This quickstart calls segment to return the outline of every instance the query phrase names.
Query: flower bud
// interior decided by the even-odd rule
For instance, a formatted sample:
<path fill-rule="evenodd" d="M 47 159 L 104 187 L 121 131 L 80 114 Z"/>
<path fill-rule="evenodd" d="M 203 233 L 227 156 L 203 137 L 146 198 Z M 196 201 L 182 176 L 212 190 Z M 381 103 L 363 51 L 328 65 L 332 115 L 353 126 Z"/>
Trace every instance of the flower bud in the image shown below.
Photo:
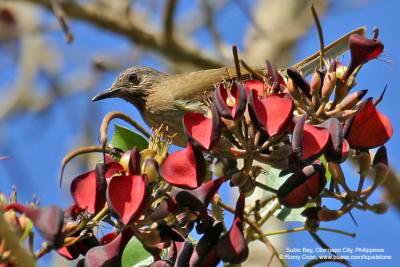
<path fill-rule="evenodd" d="M 289 78 L 288 82 L 287 83 L 287 89 L 290 94 L 293 98 L 293 99 L 297 100 L 301 99 L 301 97 L 300 92 L 296 84 L 293 80 Z"/>
<path fill-rule="evenodd" d="M 233 174 L 231 178 L 231 183 L 235 186 L 241 187 L 245 185 L 248 180 L 250 180 L 250 177 L 248 175 L 243 172 L 238 172 L 234 174 Z"/>
<path fill-rule="evenodd" d="M 322 207 L 321 210 L 318 211 L 318 217 L 320 221 L 332 221 L 336 220 L 343 215 L 343 212 L 336 210 L 331 210 L 324 207 Z"/>
<path fill-rule="evenodd" d="M 365 177 L 368 175 L 371 165 L 371 159 L 370 155 L 368 151 L 361 151 L 359 155 L 358 154 L 359 172 L 361 177 Z"/>
<path fill-rule="evenodd" d="M 160 176 L 159 171 L 159 167 L 156 160 L 152 158 L 149 158 L 145 159 L 141 167 L 141 174 L 146 174 L 149 182 L 150 183 L 154 182 L 158 180 Z"/>
<path fill-rule="evenodd" d="M 386 213 L 389 207 L 387 204 L 382 202 L 383 203 L 377 203 L 373 205 L 371 205 L 371 211 L 372 211 L 377 214 L 382 214 Z"/>
<path fill-rule="evenodd" d="M 333 61 L 330 65 L 328 72 L 325 76 L 322 86 L 321 91 L 321 97 L 323 102 L 327 102 L 329 99 L 329 98 L 333 91 L 334 87 L 336 83 L 336 61 Z"/>
<path fill-rule="evenodd" d="M 336 109 L 340 110 L 341 111 L 348 110 L 352 108 L 365 96 L 368 91 L 366 88 L 365 90 L 361 90 L 348 95 L 344 97 L 344 98 L 338 105 L 337 103 Z"/>
<path fill-rule="evenodd" d="M 240 193 L 244 193 L 246 197 L 247 197 L 251 196 L 254 192 L 255 190 L 255 186 L 254 182 L 250 179 L 248 179 L 243 185 L 239 187 L 239 191 Z"/>
<path fill-rule="evenodd" d="M 315 71 L 312 76 L 310 84 L 310 89 L 312 96 L 320 95 L 319 94 L 321 89 L 322 83 L 322 79 L 323 75 L 319 71 Z"/>
<path fill-rule="evenodd" d="M 311 98 L 310 90 L 310 86 L 309 84 L 299 72 L 294 68 L 289 68 L 287 71 L 287 73 L 290 79 L 293 80 L 294 85 L 296 85 L 304 94 L 307 98 Z M 293 97 L 296 99 L 294 95 Z"/>
<path fill-rule="evenodd" d="M 336 77 L 337 79 L 341 79 L 344 75 L 345 71 L 346 73 L 347 67 L 348 66 L 345 66 L 342 62 L 338 61 L 336 63 Z"/>
<path fill-rule="evenodd" d="M 377 151 L 374 157 L 373 164 L 373 168 L 375 172 L 375 177 L 379 182 L 379 184 L 382 184 L 385 180 L 389 173 L 388 161 L 387 156 L 387 152 L 385 146 L 381 146 Z"/>
<path fill-rule="evenodd" d="M 127 151 L 123 153 L 120 159 L 119 163 L 126 171 L 128 168 L 129 161 L 130 157 L 130 151 Z"/>

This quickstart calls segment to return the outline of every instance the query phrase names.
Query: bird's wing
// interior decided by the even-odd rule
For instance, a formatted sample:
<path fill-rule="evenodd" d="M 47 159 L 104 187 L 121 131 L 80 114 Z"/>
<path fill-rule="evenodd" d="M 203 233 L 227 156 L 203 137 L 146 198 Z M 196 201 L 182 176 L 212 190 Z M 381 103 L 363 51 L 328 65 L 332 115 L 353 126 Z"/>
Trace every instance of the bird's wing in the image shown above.
<path fill-rule="evenodd" d="M 234 67 L 223 67 L 225 68 L 205 70 L 171 76 L 164 81 L 159 86 L 160 90 L 154 90 L 154 93 L 150 95 L 148 103 L 153 103 L 151 110 L 161 111 L 171 108 L 184 111 L 199 112 L 203 109 L 204 101 L 214 89 L 214 84 L 220 82 L 224 79 L 235 78 L 236 75 Z M 332 60 L 345 53 L 348 49 L 348 39 L 353 34 L 365 35 L 366 27 L 361 27 L 351 31 L 324 48 L 324 53 L 325 59 Z M 306 76 L 319 68 L 319 51 L 294 65 L 304 76 Z M 246 71 L 242 70 L 243 79 L 248 79 L 249 75 Z M 259 71 L 266 72 L 265 68 L 254 68 Z M 173 107 L 170 107 L 171 103 L 173 103 Z"/>
<path fill-rule="evenodd" d="M 324 48 L 324 54 L 325 58 L 330 60 L 335 59 L 339 56 L 345 53 L 348 49 L 348 40 L 351 35 L 354 34 L 364 35 L 366 31 L 366 27 L 363 26 L 355 29 L 338 39 Z M 293 66 L 301 72 L 305 76 L 311 73 L 315 70 L 319 68 L 319 59 L 320 53 L 318 50 L 317 52 L 303 60 L 297 63 Z"/>

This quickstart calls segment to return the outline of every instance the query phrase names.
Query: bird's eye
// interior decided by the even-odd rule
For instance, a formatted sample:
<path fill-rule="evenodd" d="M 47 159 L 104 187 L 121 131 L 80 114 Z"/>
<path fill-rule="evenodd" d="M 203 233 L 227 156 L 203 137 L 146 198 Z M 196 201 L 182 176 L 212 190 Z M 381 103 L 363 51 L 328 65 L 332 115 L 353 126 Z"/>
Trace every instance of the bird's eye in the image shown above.
<path fill-rule="evenodd" d="M 137 84 L 138 80 L 138 77 L 136 73 L 131 73 L 128 77 L 129 81 L 134 84 Z"/>

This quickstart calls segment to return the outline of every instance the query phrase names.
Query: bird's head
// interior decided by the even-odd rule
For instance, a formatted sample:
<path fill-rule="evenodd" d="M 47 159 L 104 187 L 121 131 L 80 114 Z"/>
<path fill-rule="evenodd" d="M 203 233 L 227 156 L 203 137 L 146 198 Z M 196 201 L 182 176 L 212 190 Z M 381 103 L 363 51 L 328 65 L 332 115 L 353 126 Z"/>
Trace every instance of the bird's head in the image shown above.
<path fill-rule="evenodd" d="M 149 94 L 154 87 L 154 85 L 160 82 L 163 78 L 167 76 L 166 74 L 158 71 L 151 68 L 139 66 L 135 66 L 127 69 L 120 74 L 109 89 L 93 97 L 91 101 L 96 101 L 109 98 L 121 98 L 137 106 L 141 105 L 145 100 L 146 96 Z"/>

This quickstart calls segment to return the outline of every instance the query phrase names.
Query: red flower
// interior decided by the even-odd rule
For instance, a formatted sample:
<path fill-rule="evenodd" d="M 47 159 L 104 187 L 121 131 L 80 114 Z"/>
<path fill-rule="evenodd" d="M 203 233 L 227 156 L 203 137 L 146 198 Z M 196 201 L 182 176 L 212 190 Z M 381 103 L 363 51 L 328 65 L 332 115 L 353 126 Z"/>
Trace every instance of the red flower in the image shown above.
<path fill-rule="evenodd" d="M 75 203 L 78 207 L 82 209 L 86 209 L 89 213 L 94 214 L 101 210 L 106 202 L 105 192 L 106 194 L 107 181 L 115 174 L 119 172 L 124 172 L 123 167 L 119 164 L 115 162 L 110 162 L 112 163 L 102 164 L 100 163 L 96 165 L 96 169 L 92 171 L 80 175 L 73 180 L 71 184 L 71 191 L 72 197 Z"/>
<path fill-rule="evenodd" d="M 373 103 L 371 98 L 369 98 L 361 105 L 356 115 L 351 119 L 347 121 L 344 129 L 346 138 L 351 148 L 358 149 L 368 149 L 377 147 L 382 145 L 388 141 L 393 134 L 393 130 L 392 125 L 390 121 L 386 116 L 379 112 Z"/>
<path fill-rule="evenodd" d="M 243 214 L 245 202 L 245 195 L 241 194 L 238 199 L 236 205 L 235 216 L 231 227 L 228 232 L 221 236 L 217 244 L 217 254 L 224 262 L 234 264 L 238 264 L 246 260 L 248 256 L 249 252 L 248 246 L 243 234 Z"/>
<path fill-rule="evenodd" d="M 111 209 L 117 214 L 120 219 L 124 224 L 128 224 L 139 217 L 143 212 L 146 203 L 149 196 L 148 184 L 145 176 L 137 175 L 125 175 L 123 176 L 114 176 L 110 181 L 107 188 L 107 201 Z"/>
<path fill-rule="evenodd" d="M 303 168 L 298 170 L 291 175 L 279 189 L 277 194 L 280 202 L 284 205 L 290 208 L 296 208 L 303 207 L 307 203 L 309 198 L 314 198 L 318 196 L 326 184 L 325 171 L 320 163 L 314 163 L 311 165 L 306 166 Z"/>
<path fill-rule="evenodd" d="M 209 150 L 217 141 L 220 136 L 220 119 L 214 106 L 215 105 L 211 105 L 210 111 L 209 115 L 198 113 L 193 113 L 189 112 L 184 114 L 183 121 L 183 125 L 185 132 L 192 140 L 201 145 L 204 149 Z"/>
<path fill-rule="evenodd" d="M 293 152 L 295 152 L 298 160 L 303 161 L 310 161 L 316 159 L 324 153 L 327 146 L 329 142 L 329 131 L 324 128 L 305 123 L 306 117 L 305 115 L 300 119 L 298 120 L 293 131 L 293 135 L 292 144 Z"/>
<path fill-rule="evenodd" d="M 161 166 L 160 171 L 161 176 L 170 184 L 179 187 L 189 189 L 195 189 L 201 185 L 205 177 L 205 161 L 201 151 L 189 142 L 188 143 L 185 149 L 178 151 L 169 154 Z"/>
<path fill-rule="evenodd" d="M 245 110 L 246 106 L 246 95 L 244 87 L 239 82 L 234 81 L 230 89 L 225 88 L 224 84 L 221 83 L 217 89 L 214 92 L 213 102 L 220 116 L 229 119 L 236 119 L 242 116 Z"/>
<path fill-rule="evenodd" d="M 285 131 L 291 122 L 294 105 L 291 97 L 287 94 L 273 94 L 265 98 L 261 99 L 258 98 L 257 94 L 254 90 L 250 93 L 248 103 L 250 116 L 255 124 L 267 132 L 269 136 L 279 135 Z"/>
<path fill-rule="evenodd" d="M 346 81 L 358 66 L 367 62 L 372 59 L 376 58 L 383 52 L 384 46 L 379 39 L 369 39 L 363 36 L 356 34 L 352 34 L 348 40 L 351 56 L 351 60 L 349 66 L 342 79 Z"/>

